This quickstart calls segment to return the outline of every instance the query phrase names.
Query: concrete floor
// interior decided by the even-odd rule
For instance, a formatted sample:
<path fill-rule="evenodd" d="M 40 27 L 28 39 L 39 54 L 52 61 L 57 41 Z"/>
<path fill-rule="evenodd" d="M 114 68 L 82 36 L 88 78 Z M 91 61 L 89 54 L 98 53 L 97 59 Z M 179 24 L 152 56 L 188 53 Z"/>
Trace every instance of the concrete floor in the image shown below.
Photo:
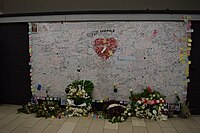
<path fill-rule="evenodd" d="M 79 117 L 81 118 L 74 117 L 58 119 L 49 118 L 49 119 L 42 118 L 38 118 L 34 117 L 34 114 L 22 114 L 24 113 L 17 114 L 17 108 L 22 107 L 15 105 L 0 105 L 0 133 L 57 133 L 200 133 L 200 116 L 192 116 L 187 119 L 175 118 L 171 118 L 166 121 L 155 121 L 144 119 L 139 119 L 135 117 L 130 118 L 125 122 L 117 124 L 112 124 L 106 120 L 102 119 L 98 119 L 90 117 Z"/>

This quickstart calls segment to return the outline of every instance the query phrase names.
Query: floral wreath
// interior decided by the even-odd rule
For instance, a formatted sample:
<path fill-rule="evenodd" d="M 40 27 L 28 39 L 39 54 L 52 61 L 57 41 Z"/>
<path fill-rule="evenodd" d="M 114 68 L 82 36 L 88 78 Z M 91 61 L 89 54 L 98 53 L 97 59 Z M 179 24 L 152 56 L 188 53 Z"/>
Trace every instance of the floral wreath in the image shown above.
<path fill-rule="evenodd" d="M 66 110 L 68 114 L 68 116 L 86 116 L 91 112 L 92 106 L 91 108 L 92 98 L 92 92 L 94 88 L 94 86 L 92 82 L 88 80 L 75 80 L 75 81 L 68 85 L 65 90 L 66 94 L 67 101 L 66 104 Z"/>
<path fill-rule="evenodd" d="M 152 119 L 159 120 L 167 120 L 167 115 L 166 115 L 168 111 L 166 103 L 164 99 L 165 96 L 161 95 L 160 92 L 156 91 L 151 91 L 153 90 L 149 87 L 147 87 L 142 93 L 134 94 L 131 90 L 131 99 L 133 110 L 135 113 L 136 117 Z"/>

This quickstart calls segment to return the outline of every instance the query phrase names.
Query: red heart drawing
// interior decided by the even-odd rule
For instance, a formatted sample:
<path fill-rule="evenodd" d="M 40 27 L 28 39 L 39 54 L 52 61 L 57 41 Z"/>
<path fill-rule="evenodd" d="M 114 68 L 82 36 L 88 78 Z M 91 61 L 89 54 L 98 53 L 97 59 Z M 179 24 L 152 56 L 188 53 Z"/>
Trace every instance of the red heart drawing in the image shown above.
<path fill-rule="evenodd" d="M 98 38 L 94 41 L 93 48 L 98 55 L 99 56 L 100 56 L 102 60 L 106 60 L 115 53 L 115 52 L 117 48 L 117 43 L 116 39 L 112 38 Z"/>

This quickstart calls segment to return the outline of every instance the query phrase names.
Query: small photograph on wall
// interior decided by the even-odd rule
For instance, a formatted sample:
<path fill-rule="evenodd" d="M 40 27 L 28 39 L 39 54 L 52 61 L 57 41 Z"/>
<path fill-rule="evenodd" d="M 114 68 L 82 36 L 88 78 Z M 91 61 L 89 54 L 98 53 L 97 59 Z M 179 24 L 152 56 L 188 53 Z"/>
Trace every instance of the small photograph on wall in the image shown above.
<path fill-rule="evenodd" d="M 38 28 L 36 23 L 32 23 L 32 33 L 37 33 L 38 29 L 36 28 Z"/>

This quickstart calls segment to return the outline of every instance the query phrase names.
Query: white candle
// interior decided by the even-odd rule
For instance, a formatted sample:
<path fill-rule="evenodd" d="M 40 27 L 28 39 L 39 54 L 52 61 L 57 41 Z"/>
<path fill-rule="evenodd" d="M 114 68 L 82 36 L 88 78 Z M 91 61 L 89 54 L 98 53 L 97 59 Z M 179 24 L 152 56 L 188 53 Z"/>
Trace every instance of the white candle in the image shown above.
<path fill-rule="evenodd" d="M 105 53 L 104 52 L 106 49 L 105 45 L 103 49 L 101 52 L 101 53 Z"/>

